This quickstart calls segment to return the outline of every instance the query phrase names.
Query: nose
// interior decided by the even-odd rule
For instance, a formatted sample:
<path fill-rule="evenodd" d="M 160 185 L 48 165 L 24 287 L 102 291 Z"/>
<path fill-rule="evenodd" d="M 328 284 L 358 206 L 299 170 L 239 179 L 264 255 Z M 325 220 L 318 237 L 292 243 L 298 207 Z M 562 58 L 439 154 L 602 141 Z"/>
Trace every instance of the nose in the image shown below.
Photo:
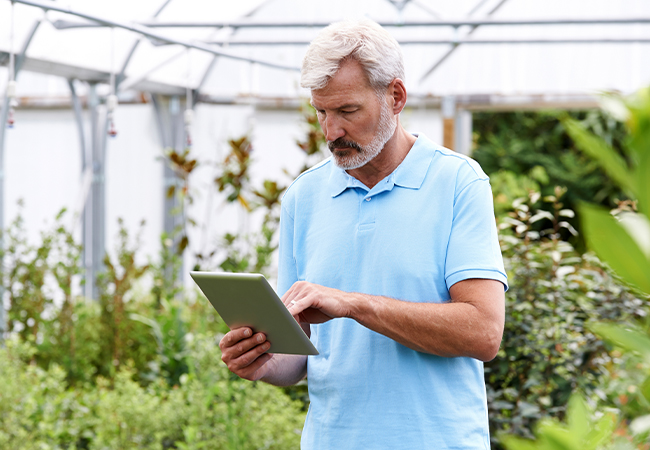
<path fill-rule="evenodd" d="M 341 125 L 339 120 L 331 115 L 329 115 L 321 121 L 321 127 L 325 136 L 326 140 L 330 142 L 335 140 L 345 135 L 345 131 Z"/>

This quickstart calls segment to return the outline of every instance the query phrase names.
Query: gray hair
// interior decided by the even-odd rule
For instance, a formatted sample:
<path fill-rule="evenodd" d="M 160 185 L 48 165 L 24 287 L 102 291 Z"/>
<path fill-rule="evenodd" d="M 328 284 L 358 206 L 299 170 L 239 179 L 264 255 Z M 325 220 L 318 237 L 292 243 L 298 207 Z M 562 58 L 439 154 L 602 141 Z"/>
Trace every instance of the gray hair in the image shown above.
<path fill-rule="evenodd" d="M 321 31 L 311 43 L 303 60 L 301 76 L 301 86 L 313 90 L 324 88 L 346 59 L 354 59 L 360 63 L 368 77 L 371 87 L 378 91 L 385 88 L 396 78 L 404 79 L 404 65 L 402 53 L 398 43 L 390 34 L 374 21 L 367 19 L 359 21 L 345 21 L 333 23 Z"/>

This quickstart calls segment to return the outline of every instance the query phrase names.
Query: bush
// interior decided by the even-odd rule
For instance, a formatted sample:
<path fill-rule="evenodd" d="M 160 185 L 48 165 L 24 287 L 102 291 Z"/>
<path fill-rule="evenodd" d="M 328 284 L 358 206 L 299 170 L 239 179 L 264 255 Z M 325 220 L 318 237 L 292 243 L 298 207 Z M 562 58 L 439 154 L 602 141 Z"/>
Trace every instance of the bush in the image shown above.
<path fill-rule="evenodd" d="M 188 358 L 190 373 L 181 377 L 181 383 L 170 390 L 162 379 L 145 387 L 134 381 L 134 370 L 126 365 L 117 372 L 113 381 L 99 377 L 96 386 L 85 384 L 74 389 L 67 387 L 65 371 L 53 363 L 47 370 L 29 363 L 35 351 L 34 345 L 10 339 L 0 353 L 0 448 L 22 450 L 49 448 L 124 449 L 159 449 L 168 448 L 191 449 L 285 449 L 298 447 L 304 415 L 300 402 L 290 400 L 281 389 L 261 383 L 250 383 L 233 376 L 221 362 L 214 336 L 197 336 L 188 343 Z"/>
<path fill-rule="evenodd" d="M 553 195 L 554 186 L 561 186 L 568 189 L 563 201 L 569 209 L 576 210 L 580 201 L 595 202 L 611 208 L 615 208 L 617 200 L 626 198 L 622 191 L 593 159 L 581 152 L 569 135 L 557 112 L 516 112 L 500 113 L 486 112 L 473 114 L 474 148 L 472 155 L 490 176 L 495 196 L 495 208 L 498 214 L 505 212 L 514 199 L 527 195 L 528 189 L 534 189 L 545 195 Z M 625 128 L 611 116 L 598 110 L 583 112 L 568 113 L 620 151 L 626 136 Z M 574 238 L 568 233 L 563 233 L 564 238 L 571 241 L 583 252 L 585 247 L 581 237 Z M 579 222 L 573 218 L 567 220 L 579 231 Z"/>
<path fill-rule="evenodd" d="M 532 429 L 539 420 L 546 417 L 563 417 L 568 400 L 574 390 L 579 389 L 597 400 L 607 397 L 601 386 L 608 377 L 610 368 L 617 363 L 611 353 L 611 349 L 589 330 L 588 322 L 606 320 L 626 320 L 646 315 L 646 307 L 644 302 L 618 283 L 592 254 L 578 254 L 569 243 L 560 239 L 559 229 L 571 226 L 561 216 L 572 216 L 573 212 L 563 207 L 560 197 L 563 191 L 557 189 L 554 196 L 542 197 L 533 193 L 527 202 L 515 202 L 515 212 L 501 220 L 502 249 L 510 286 L 506 296 L 506 320 L 502 345 L 496 358 L 485 365 L 491 428 L 493 443 L 498 444 L 498 436 L 504 431 L 524 437 L 533 437 Z M 534 230 L 533 225 L 543 218 L 553 224 L 553 228 L 540 232 Z M 542 206 L 542 210 L 534 210 L 534 205 Z"/>

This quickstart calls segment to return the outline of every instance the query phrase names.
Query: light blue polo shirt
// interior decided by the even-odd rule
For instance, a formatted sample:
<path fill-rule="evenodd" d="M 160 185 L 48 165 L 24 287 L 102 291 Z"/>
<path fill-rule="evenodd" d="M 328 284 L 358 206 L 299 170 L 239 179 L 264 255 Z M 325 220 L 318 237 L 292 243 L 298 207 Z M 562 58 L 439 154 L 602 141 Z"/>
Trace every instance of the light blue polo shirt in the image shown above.
<path fill-rule="evenodd" d="M 303 280 L 346 291 L 386 296 L 412 302 L 450 302 L 449 287 L 462 280 L 473 278 L 495 279 L 507 286 L 496 230 L 489 179 L 474 160 L 438 146 L 421 134 L 401 165 L 371 190 L 327 160 L 302 174 L 288 189 L 282 201 L 278 292 L 283 295 L 295 281 Z M 311 339 L 321 354 L 308 357 L 308 383 L 311 402 L 302 437 L 302 449 L 490 449 L 483 362 L 467 357 L 445 358 L 412 350 L 349 319 L 335 319 L 323 324 L 311 325 Z"/>

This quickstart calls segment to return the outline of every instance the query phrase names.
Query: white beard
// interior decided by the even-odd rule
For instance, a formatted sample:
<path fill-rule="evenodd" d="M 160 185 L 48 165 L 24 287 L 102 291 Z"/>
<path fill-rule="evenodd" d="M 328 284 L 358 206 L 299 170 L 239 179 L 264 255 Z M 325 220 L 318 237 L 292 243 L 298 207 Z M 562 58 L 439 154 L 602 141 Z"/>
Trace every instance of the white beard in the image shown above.
<path fill-rule="evenodd" d="M 350 147 L 346 155 L 337 155 L 332 144 L 337 141 L 328 142 L 328 145 L 333 155 L 333 159 L 337 167 L 346 170 L 356 169 L 365 165 L 381 153 L 385 145 L 395 132 L 396 126 L 396 121 L 387 104 L 384 99 L 380 99 L 381 107 L 379 123 L 377 132 L 370 143 L 364 146 L 352 141 L 344 141 L 345 145 Z"/>

